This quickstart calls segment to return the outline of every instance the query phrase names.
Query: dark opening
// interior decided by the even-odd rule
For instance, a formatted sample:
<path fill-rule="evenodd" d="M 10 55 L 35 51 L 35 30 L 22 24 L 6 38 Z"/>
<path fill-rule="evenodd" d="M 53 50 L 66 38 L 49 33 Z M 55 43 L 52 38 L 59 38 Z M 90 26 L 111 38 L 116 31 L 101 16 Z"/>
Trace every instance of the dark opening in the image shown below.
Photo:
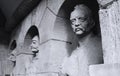
<path fill-rule="evenodd" d="M 36 26 L 32 26 L 32 28 L 31 26 L 27 33 L 24 40 L 24 50 L 25 48 L 24 52 L 31 53 L 30 49 L 31 51 L 30 46 L 30 45 L 32 41 L 32 38 L 37 35 L 38 35 L 39 38 L 39 34 L 38 29 Z"/>
<path fill-rule="evenodd" d="M 25 39 L 28 38 L 32 39 L 35 35 L 39 35 L 38 30 L 36 26 L 32 26 L 28 31 L 25 37 Z"/>
<path fill-rule="evenodd" d="M 13 50 L 17 47 L 16 40 L 13 40 L 12 44 L 11 42 L 10 50 Z"/>

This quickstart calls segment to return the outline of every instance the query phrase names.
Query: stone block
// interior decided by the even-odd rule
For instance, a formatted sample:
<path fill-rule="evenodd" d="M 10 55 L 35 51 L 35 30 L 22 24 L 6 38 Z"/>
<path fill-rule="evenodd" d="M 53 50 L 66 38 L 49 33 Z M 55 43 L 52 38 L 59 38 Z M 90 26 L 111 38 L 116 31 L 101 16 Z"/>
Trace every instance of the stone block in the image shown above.
<path fill-rule="evenodd" d="M 49 5 L 47 5 L 50 10 L 51 8 L 51 11 L 55 12 L 53 13 L 57 15 L 58 12 L 61 6 L 65 0 L 48 0 L 47 4 Z"/>
<path fill-rule="evenodd" d="M 71 44 L 64 42 L 57 40 L 59 41 L 55 40 L 51 40 L 50 43 L 51 43 L 51 47 L 49 59 L 49 71 L 58 72 L 59 72 L 60 66 L 61 65 L 63 60 L 65 56 L 68 56 L 68 52 L 73 49 L 71 47 L 72 45 Z"/>
<path fill-rule="evenodd" d="M 90 76 L 120 76 L 120 64 L 100 64 L 98 65 L 93 65 L 89 66 L 89 70 Z"/>
<path fill-rule="evenodd" d="M 58 74 L 53 72 L 42 72 L 38 74 L 33 75 L 36 76 L 58 76 Z"/>
<path fill-rule="evenodd" d="M 55 23 L 55 25 L 53 31 L 53 38 L 57 39 L 61 39 L 67 41 L 72 41 L 75 36 L 75 34 L 74 34 L 69 21 L 70 21 L 70 20 L 63 18 L 57 17 Z"/>
<path fill-rule="evenodd" d="M 51 36 L 53 32 L 54 23 L 56 18 L 56 16 L 48 9 L 46 9 L 46 10 L 43 17 L 41 22 L 38 28 L 40 33 L 40 37 L 41 43 L 51 38 Z"/>
<path fill-rule="evenodd" d="M 15 34 L 15 40 L 17 40 L 17 43 L 24 43 L 24 39 L 26 35 L 26 34 L 31 26 L 33 25 L 31 23 L 32 19 L 32 15 L 28 15 L 21 24 L 21 26 L 20 27 L 16 29 L 17 30 L 13 32 L 17 32 Z"/>
<path fill-rule="evenodd" d="M 37 62 L 35 62 L 35 66 L 39 66 L 38 65 L 40 66 L 36 68 L 38 68 L 38 72 L 58 72 L 59 71 L 59 67 L 62 62 L 63 58 L 67 55 L 68 46 L 69 47 L 71 46 L 65 42 L 60 41 L 56 41 L 51 39 L 52 40 L 49 40 L 45 43 L 41 44 L 39 48 L 40 49 L 38 58 L 39 58 Z"/>
<path fill-rule="evenodd" d="M 33 67 L 34 67 L 38 70 L 36 71 L 37 73 L 46 72 L 48 71 L 49 66 L 48 61 L 49 63 L 49 56 L 51 49 L 51 43 L 48 41 L 44 42 L 46 43 L 40 44 L 39 49 L 39 53 L 37 57 L 38 58 L 35 62 L 34 60 Z"/>
<path fill-rule="evenodd" d="M 110 4 L 114 2 L 112 1 L 116 1 L 114 0 L 97 0 L 100 6 L 105 7 Z"/>
<path fill-rule="evenodd" d="M 31 20 L 32 23 L 30 24 L 34 25 L 39 26 L 39 25 L 44 14 L 46 7 L 46 3 L 47 5 L 46 0 L 41 0 L 41 1 L 37 7 L 38 8 L 36 8 L 32 11 L 30 15 L 32 15 L 32 22 Z"/>
<path fill-rule="evenodd" d="M 119 52 L 120 46 L 120 37 L 119 39 L 120 35 L 120 31 L 119 27 L 120 23 L 119 20 L 120 22 L 120 16 L 119 12 L 120 14 L 119 10 L 120 12 L 119 7 L 120 9 L 119 4 L 119 2 L 114 2 L 109 9 L 102 9 L 99 11 L 100 19 L 100 23 L 102 38 L 102 42 L 104 57 L 104 61 L 105 65 L 107 62 L 107 64 L 116 63 L 120 63 L 120 58 L 119 60 L 120 56 L 120 50 Z"/>

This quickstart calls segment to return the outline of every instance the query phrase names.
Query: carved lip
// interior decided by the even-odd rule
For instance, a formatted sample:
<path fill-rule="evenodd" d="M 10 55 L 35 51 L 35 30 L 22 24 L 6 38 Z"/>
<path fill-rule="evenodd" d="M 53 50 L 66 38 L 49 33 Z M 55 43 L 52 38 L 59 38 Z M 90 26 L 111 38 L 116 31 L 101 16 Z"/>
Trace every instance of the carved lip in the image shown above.
<path fill-rule="evenodd" d="M 82 28 L 77 28 L 76 27 L 75 32 L 81 31 L 84 31 L 84 29 Z"/>

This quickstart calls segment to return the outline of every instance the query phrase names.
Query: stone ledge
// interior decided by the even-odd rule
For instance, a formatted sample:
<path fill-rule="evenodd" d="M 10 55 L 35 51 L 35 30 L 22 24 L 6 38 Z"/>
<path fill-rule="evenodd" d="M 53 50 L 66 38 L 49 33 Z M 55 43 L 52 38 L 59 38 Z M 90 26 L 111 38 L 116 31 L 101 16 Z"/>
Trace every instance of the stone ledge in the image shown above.
<path fill-rule="evenodd" d="M 89 72 L 90 76 L 120 76 L 120 64 L 100 64 L 98 65 L 93 65 L 89 66 Z"/>

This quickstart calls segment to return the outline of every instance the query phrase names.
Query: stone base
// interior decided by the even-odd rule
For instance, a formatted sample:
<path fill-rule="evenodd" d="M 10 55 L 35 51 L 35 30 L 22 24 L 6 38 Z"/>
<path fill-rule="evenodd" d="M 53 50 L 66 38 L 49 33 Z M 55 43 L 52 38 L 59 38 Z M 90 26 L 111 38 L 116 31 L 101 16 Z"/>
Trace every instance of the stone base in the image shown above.
<path fill-rule="evenodd" d="M 100 64 L 98 65 L 93 65 L 89 66 L 89 70 L 90 76 L 120 76 L 120 64 Z"/>

